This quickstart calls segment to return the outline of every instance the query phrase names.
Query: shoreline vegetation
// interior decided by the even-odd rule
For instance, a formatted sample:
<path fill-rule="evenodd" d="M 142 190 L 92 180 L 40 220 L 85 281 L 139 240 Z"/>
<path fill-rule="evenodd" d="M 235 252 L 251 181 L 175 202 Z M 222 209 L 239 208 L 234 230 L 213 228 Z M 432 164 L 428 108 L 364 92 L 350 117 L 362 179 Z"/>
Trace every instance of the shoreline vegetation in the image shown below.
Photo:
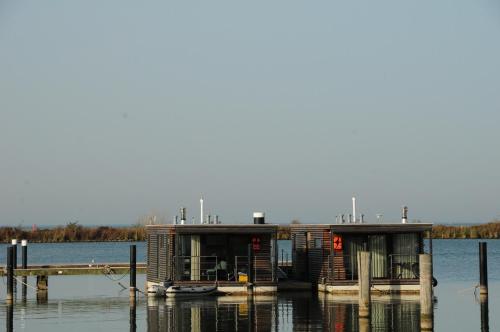
<path fill-rule="evenodd" d="M 11 239 L 25 239 L 32 243 L 50 243 L 73 242 L 98 242 L 131 241 L 146 241 L 145 225 L 141 223 L 123 227 L 103 226 L 93 227 L 80 225 L 76 222 L 71 222 L 64 226 L 59 226 L 50 228 L 32 229 L 23 228 L 19 226 L 15 227 L 0 227 L 0 243 L 10 243 Z M 485 224 L 471 225 L 436 225 L 433 227 L 432 234 L 433 239 L 500 239 L 500 220 L 496 220 Z M 278 240 L 286 240 L 290 239 L 290 228 L 287 226 L 279 226 L 278 231 Z"/>

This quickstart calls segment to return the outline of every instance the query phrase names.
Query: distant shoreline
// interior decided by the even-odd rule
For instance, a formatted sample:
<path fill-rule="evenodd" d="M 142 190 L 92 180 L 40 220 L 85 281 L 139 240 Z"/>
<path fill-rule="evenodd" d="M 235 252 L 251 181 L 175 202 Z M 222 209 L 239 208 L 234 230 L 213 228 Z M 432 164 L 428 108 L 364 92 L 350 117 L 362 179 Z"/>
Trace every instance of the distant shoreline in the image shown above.
<path fill-rule="evenodd" d="M 31 230 L 24 229 L 20 227 L 0 227 L 0 243 L 10 243 L 12 239 L 18 239 L 18 241 L 25 239 L 32 243 L 58 243 L 81 242 L 125 242 L 146 241 L 145 225 L 136 225 L 115 227 L 111 226 L 83 226 L 76 223 L 70 223 L 64 226 L 61 226 Z M 432 232 L 432 239 L 500 239 L 500 221 L 494 221 L 489 223 L 474 225 L 434 225 Z M 278 240 L 290 240 L 290 227 L 281 225 L 278 228 Z"/>

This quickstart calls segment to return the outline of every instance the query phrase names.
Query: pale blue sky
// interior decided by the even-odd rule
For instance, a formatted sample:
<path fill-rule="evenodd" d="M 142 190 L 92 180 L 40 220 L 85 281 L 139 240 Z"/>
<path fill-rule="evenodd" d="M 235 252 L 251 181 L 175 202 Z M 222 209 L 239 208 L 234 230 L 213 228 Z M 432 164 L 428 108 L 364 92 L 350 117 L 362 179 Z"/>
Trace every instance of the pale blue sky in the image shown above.
<path fill-rule="evenodd" d="M 331 222 L 338 213 L 349 213 L 352 194 L 358 196 L 358 210 L 374 221 L 376 213 L 383 213 L 386 220 L 399 220 L 401 205 L 410 206 L 410 218 L 436 222 L 483 222 L 500 217 L 500 5 L 494 0 L 412 1 L 258 1 L 151 2 L 61 1 L 0 1 L 0 225 L 62 224 L 76 220 L 83 224 L 127 224 L 152 211 L 170 220 L 182 204 L 188 208 L 188 217 L 198 216 L 198 199 L 203 192 L 208 210 L 226 222 L 251 222 L 252 211 L 266 211 L 269 221 Z"/>

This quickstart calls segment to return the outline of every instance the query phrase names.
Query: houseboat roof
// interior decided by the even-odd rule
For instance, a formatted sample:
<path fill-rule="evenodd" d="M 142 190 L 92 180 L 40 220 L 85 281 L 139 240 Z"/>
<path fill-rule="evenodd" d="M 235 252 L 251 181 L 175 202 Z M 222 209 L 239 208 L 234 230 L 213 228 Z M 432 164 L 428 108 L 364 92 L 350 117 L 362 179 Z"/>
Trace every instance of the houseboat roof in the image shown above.
<path fill-rule="evenodd" d="M 146 227 L 150 230 L 154 231 L 169 230 L 173 230 L 177 233 L 199 233 L 203 234 L 216 233 L 248 234 L 259 233 L 273 233 L 277 231 L 278 225 L 272 224 L 183 224 L 185 225 L 178 224 L 174 225 L 172 224 L 168 225 L 162 224 L 164 225 L 147 225 Z"/>
<path fill-rule="evenodd" d="M 369 223 L 357 224 L 351 223 L 353 224 L 293 224 L 289 226 L 293 230 L 297 230 L 311 228 L 329 228 L 340 233 L 390 233 L 413 232 L 419 232 L 432 230 L 433 223 L 408 223 L 404 224 L 400 223 Z"/>

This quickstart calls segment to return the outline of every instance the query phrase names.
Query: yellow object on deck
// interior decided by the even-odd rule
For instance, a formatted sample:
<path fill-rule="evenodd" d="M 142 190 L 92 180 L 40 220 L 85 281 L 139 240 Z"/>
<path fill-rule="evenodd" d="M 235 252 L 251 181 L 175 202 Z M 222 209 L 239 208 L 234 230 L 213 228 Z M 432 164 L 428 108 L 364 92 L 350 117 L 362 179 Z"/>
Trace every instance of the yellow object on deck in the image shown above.
<path fill-rule="evenodd" d="M 238 281 L 241 282 L 248 282 L 248 278 L 247 274 L 240 274 L 242 273 L 238 274 Z"/>

